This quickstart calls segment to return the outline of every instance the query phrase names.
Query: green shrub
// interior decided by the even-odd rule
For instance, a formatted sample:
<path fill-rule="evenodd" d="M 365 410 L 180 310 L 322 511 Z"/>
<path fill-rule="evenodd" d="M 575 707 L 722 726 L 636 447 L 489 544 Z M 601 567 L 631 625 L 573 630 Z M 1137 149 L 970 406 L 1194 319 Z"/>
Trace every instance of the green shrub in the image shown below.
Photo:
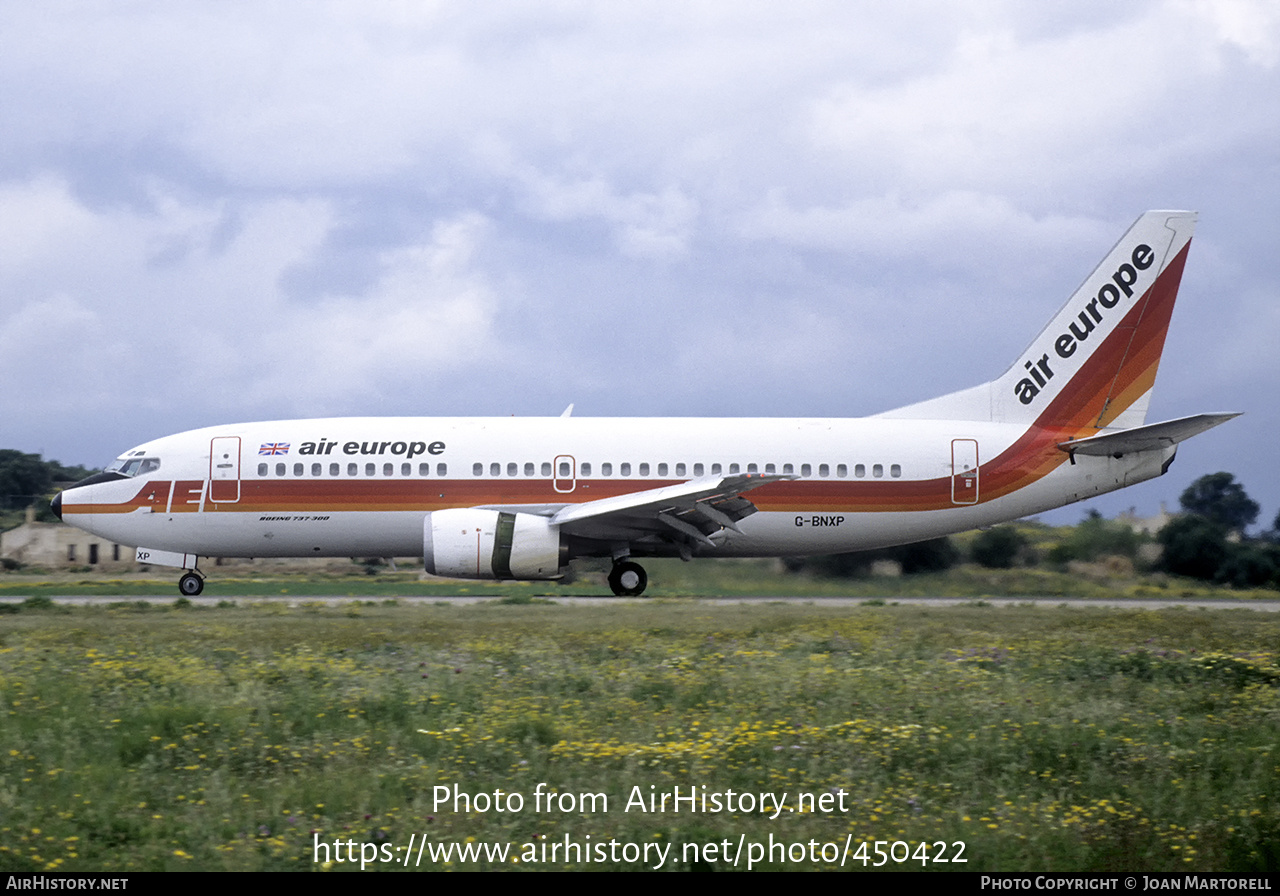
<path fill-rule="evenodd" d="M 1007 569 L 1013 566 L 1024 543 L 1023 536 L 1015 529 L 1009 526 L 999 526 L 980 532 L 971 546 L 971 556 L 974 562 L 988 568 Z"/>

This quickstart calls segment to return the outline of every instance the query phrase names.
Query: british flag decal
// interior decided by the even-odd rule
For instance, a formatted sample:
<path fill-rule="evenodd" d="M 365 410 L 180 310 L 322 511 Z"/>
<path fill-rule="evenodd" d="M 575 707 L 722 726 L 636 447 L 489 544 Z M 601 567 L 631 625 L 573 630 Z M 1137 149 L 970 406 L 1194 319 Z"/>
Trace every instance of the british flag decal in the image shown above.
<path fill-rule="evenodd" d="M 260 447 L 259 452 L 259 456 L 282 455 L 287 454 L 290 447 L 290 443 L 273 442 L 274 443 L 263 443 Z"/>

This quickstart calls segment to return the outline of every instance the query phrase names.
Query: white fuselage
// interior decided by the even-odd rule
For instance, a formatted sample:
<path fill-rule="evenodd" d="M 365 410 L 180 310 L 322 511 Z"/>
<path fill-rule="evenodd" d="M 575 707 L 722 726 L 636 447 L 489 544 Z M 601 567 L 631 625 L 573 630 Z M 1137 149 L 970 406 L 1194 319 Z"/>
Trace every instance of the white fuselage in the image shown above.
<path fill-rule="evenodd" d="M 747 473 L 796 477 L 768 483 L 749 492 L 756 511 L 693 552 L 709 556 L 781 556 L 841 552 L 918 541 L 1036 513 L 1158 476 L 1175 449 L 1122 457 L 1079 457 L 1073 463 L 1057 445 L 1064 433 L 1028 425 L 899 419 L 511 418 L 346 418 L 269 422 L 212 427 L 158 439 L 133 449 L 120 460 L 145 459 L 134 476 L 72 488 L 62 495 L 64 520 L 119 543 L 204 556 L 421 556 L 424 518 L 434 510 L 483 507 L 548 516 L 565 507 L 711 476 Z M 608 525 L 575 547 L 575 554 L 608 554 Z M 657 538 L 632 542 L 631 552 L 640 556 L 676 553 L 668 542 Z"/>

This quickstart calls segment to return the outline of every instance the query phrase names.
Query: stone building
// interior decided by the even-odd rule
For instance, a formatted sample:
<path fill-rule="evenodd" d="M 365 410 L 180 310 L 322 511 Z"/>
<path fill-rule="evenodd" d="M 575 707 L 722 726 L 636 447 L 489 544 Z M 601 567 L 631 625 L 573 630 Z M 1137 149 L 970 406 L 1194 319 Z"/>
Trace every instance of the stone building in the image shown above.
<path fill-rule="evenodd" d="M 38 567 L 53 570 L 89 569 L 105 572 L 131 572 L 165 568 L 135 563 L 135 547 L 115 543 L 59 522 L 40 522 L 35 520 L 34 508 L 28 508 L 25 522 L 16 528 L 0 533 L 0 562 L 7 566 Z M 362 562 L 362 558 L 204 558 L 200 567 L 250 566 L 279 571 L 348 571 L 351 563 Z M 412 565 L 420 558 L 408 558 L 400 562 Z M 397 569 L 393 559 L 389 568 Z"/>
<path fill-rule="evenodd" d="M 25 522 L 16 528 L 0 533 L 0 560 L 53 569 L 91 568 L 114 571 L 136 570 L 133 547 L 117 544 L 62 523 L 35 521 L 34 508 L 28 508 Z"/>

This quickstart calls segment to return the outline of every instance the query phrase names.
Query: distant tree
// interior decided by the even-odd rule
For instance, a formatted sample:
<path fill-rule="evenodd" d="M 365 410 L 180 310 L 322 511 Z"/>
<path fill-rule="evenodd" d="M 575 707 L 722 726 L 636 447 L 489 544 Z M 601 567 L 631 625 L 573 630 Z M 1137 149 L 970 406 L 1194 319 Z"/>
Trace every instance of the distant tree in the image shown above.
<path fill-rule="evenodd" d="M 80 466 L 66 466 L 55 460 L 46 461 L 51 479 L 54 483 L 67 482 L 76 482 L 93 474 L 96 470 Z"/>
<path fill-rule="evenodd" d="M 1223 524 L 1196 514 L 1187 514 L 1174 519 L 1161 529 L 1157 537 L 1163 548 L 1162 565 L 1170 572 L 1191 577 L 1210 580 L 1215 578 L 1228 556 L 1227 529 Z"/>
<path fill-rule="evenodd" d="M 1228 542 L 1226 546 L 1227 555 L 1215 574 L 1215 580 L 1238 588 L 1267 586 L 1276 582 L 1277 575 L 1280 571 L 1280 548 L 1270 544 L 1248 542 L 1236 544 Z"/>
<path fill-rule="evenodd" d="M 899 563 L 904 574 L 942 571 L 955 565 L 960 559 L 959 552 L 947 537 L 875 550 L 806 557 L 783 558 L 784 567 L 791 573 L 806 573 L 829 578 L 854 578 L 868 575 L 873 563 L 880 560 L 892 560 Z"/>
<path fill-rule="evenodd" d="M 1273 545 L 1280 545 L 1280 513 L 1278 513 L 1274 521 L 1273 521 L 1271 529 L 1261 534 L 1261 539 Z"/>
<path fill-rule="evenodd" d="M 38 455 L 25 453 L 10 449 L 0 449 L 0 509 L 12 509 L 26 507 L 40 498 L 50 490 L 52 483 L 47 465 Z"/>
<path fill-rule="evenodd" d="M 960 561 L 960 553 L 949 538 L 942 537 L 921 542 L 905 545 L 890 549 L 890 559 L 897 559 L 901 564 L 905 574 L 946 571 Z"/>
<path fill-rule="evenodd" d="M 1024 544 L 1023 536 L 1011 526 L 999 526 L 979 532 L 971 547 L 971 554 L 973 561 L 987 568 L 1011 568 Z"/>
<path fill-rule="evenodd" d="M 1201 516 L 1218 524 L 1228 531 L 1242 532 L 1256 521 L 1260 508 L 1258 504 L 1247 496 L 1242 486 L 1234 480 L 1234 476 L 1226 471 L 1201 476 L 1183 492 L 1180 502 L 1184 511 Z"/>
<path fill-rule="evenodd" d="M 1131 527 L 1121 522 L 1107 520 L 1095 510 L 1091 510 L 1085 519 L 1073 528 L 1069 536 L 1049 552 L 1050 562 L 1062 564 L 1072 560 L 1092 561 L 1101 557 L 1119 555 L 1133 559 L 1137 554 L 1140 538 Z"/>

